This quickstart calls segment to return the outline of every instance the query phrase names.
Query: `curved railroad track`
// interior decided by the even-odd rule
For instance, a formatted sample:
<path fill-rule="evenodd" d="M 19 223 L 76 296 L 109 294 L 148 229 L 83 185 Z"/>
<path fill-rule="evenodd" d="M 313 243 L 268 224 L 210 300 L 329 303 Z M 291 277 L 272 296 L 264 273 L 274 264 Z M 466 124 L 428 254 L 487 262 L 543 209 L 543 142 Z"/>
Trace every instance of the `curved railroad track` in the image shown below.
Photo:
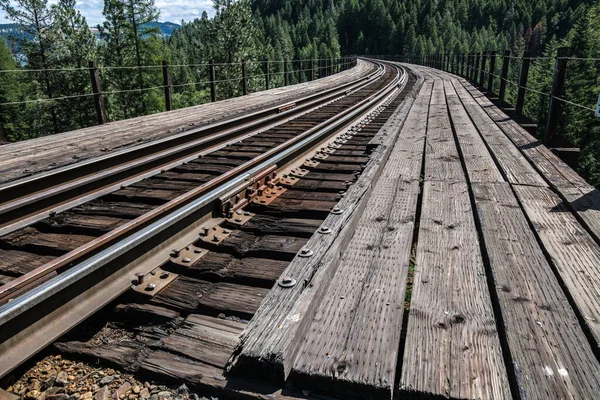
<path fill-rule="evenodd" d="M 0 378 L 131 288 L 135 298 L 176 309 L 182 305 L 165 298 L 162 288 L 184 284 L 185 280 L 201 278 L 204 290 L 218 290 L 211 286 L 243 283 L 262 292 L 275 283 L 288 262 L 300 251 L 307 238 L 315 232 L 323 220 L 369 160 L 369 152 L 377 145 L 372 139 L 400 103 L 414 80 L 403 68 L 374 61 L 372 73 L 368 77 L 322 93 L 245 116 L 0 186 L 0 194 L 4 200 L 0 205 L 0 254 L 7 261 L 0 272 L 3 284 L 0 289 Z M 220 254 L 227 264 L 228 273 L 196 268 L 202 263 L 217 263 Z M 255 310 L 247 306 L 227 309 L 229 315 L 249 320 Z M 224 310 L 216 303 L 195 306 L 207 315 L 215 316 Z M 270 244 L 257 241 L 267 229 L 271 231 Z M 228 276 L 234 262 L 246 268 Z"/>

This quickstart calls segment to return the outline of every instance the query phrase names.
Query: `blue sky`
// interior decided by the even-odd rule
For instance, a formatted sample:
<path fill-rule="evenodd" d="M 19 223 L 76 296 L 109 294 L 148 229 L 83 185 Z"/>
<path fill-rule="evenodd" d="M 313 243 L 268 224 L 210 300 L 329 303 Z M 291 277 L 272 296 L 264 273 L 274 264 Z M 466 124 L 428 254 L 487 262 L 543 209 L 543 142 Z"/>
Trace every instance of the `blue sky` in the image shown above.
<path fill-rule="evenodd" d="M 154 0 L 161 13 L 160 21 L 166 21 L 178 23 L 182 20 L 189 21 L 201 16 L 202 12 L 207 11 L 211 16 L 213 13 L 211 0 Z M 102 19 L 103 0 L 77 0 L 77 4 L 75 8 L 79 10 L 86 18 L 89 25 L 94 26 L 102 22 L 103 18 Z M 0 23 L 4 23 L 11 22 L 6 19 L 4 12 L 0 11 Z M 50 5 L 58 0 L 49 0 Z"/>

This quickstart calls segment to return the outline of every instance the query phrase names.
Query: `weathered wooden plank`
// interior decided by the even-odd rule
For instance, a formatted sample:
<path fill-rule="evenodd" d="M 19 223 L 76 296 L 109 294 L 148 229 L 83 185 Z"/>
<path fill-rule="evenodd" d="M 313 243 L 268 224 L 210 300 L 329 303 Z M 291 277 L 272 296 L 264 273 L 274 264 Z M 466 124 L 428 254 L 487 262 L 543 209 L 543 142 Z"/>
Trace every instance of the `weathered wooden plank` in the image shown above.
<path fill-rule="evenodd" d="M 240 322 L 227 320 L 195 314 L 191 314 L 186 318 L 181 327 L 167 337 L 161 340 L 159 344 L 153 347 L 168 351 L 175 354 L 180 354 L 195 360 L 218 367 L 223 368 L 231 354 L 238 339 L 246 324 Z"/>
<path fill-rule="evenodd" d="M 304 388 L 327 390 L 337 395 L 365 398 L 391 398 L 393 394 L 400 334 L 402 327 L 403 307 L 419 190 L 419 176 L 421 170 L 428 104 L 417 104 L 413 108 L 395 145 L 349 243 L 345 248 L 340 264 L 318 306 L 313 320 L 300 344 L 290 377 L 294 384 Z"/>
<path fill-rule="evenodd" d="M 257 214 L 243 225 L 238 227 L 237 225 L 225 223 L 224 226 L 233 229 L 237 229 L 255 234 L 262 234 L 294 236 L 309 238 L 318 228 L 321 224 L 322 220 L 314 219 L 290 218 L 278 218 L 267 215 Z"/>
<path fill-rule="evenodd" d="M 87 243 L 95 239 L 95 236 L 79 235 L 55 233 L 44 233 L 32 227 L 27 227 L 11 233 L 0 238 L 0 245 L 8 249 L 22 250 L 44 255 L 53 255 L 57 256 L 63 254 Z"/>
<path fill-rule="evenodd" d="M 291 236 L 269 235 L 255 235 L 251 233 L 239 230 L 235 230 L 221 244 L 214 246 L 217 251 L 224 252 L 240 257 L 256 257 L 280 259 L 290 261 L 295 255 L 306 243 L 308 239 Z M 203 246 L 209 246 L 214 248 L 205 242 Z"/>
<path fill-rule="evenodd" d="M 262 400 L 267 399 L 290 400 L 307 398 L 300 392 L 295 392 L 289 389 L 285 389 L 260 382 L 223 375 L 223 369 L 179 355 L 164 351 L 158 350 L 149 353 L 143 360 L 139 369 L 139 373 L 152 379 L 163 382 L 171 382 L 179 385 L 182 381 L 204 394 L 211 394 L 216 396 L 234 399 L 253 399 Z"/>
<path fill-rule="evenodd" d="M 163 306 L 178 310 L 193 312 L 201 311 L 215 316 L 221 313 L 250 319 L 256 311 L 262 299 L 268 293 L 268 289 L 251 287 L 227 283 L 212 283 L 188 277 L 181 276 L 151 300 L 151 304 Z"/>
<path fill-rule="evenodd" d="M 176 198 L 186 191 L 180 190 L 168 190 L 144 188 L 126 187 L 127 188 L 120 189 L 105 196 L 104 195 L 104 200 L 108 201 L 125 202 L 139 202 L 152 205 L 161 205 Z"/>
<path fill-rule="evenodd" d="M 79 214 L 86 215 L 105 216 L 110 217 L 131 219 L 136 218 L 152 210 L 153 206 L 144 203 L 128 202 L 118 202 L 106 201 L 98 199 L 74 208 L 72 211 Z"/>
<path fill-rule="evenodd" d="M 200 185 L 193 182 L 173 180 L 169 180 L 152 178 L 148 178 L 133 184 L 128 187 L 135 188 L 157 190 L 166 190 L 180 192 L 188 191 Z"/>
<path fill-rule="evenodd" d="M 112 343 L 108 344 L 104 343 L 100 344 L 87 342 L 72 341 L 55 343 L 54 346 L 63 354 L 97 363 L 101 361 L 109 365 L 116 365 L 122 368 L 126 371 L 132 372 L 136 371 L 140 364 L 138 357 L 144 345 L 136 341 L 130 340 L 122 340 L 117 343 Z"/>
<path fill-rule="evenodd" d="M 400 388 L 402 393 L 419 393 L 429 396 L 449 397 L 454 399 L 479 398 L 498 399 L 511 397 L 506 370 L 504 364 L 476 228 L 466 183 L 460 182 L 435 182 L 425 181 L 412 292 Z"/>
<path fill-rule="evenodd" d="M 597 241 L 600 241 L 600 191 L 590 185 L 574 171 L 530 134 L 509 118 L 480 93 L 476 94 L 473 88 L 465 82 L 461 82 L 477 102 L 517 147 L 521 150 L 523 154 L 531 163 L 568 202 L 572 209 L 581 219 L 587 228 Z"/>
<path fill-rule="evenodd" d="M 560 197 L 549 189 L 516 185 L 513 188 L 527 216 L 532 223 L 546 251 L 550 256 L 557 272 L 582 316 L 587 326 L 594 336 L 596 346 L 600 348 L 600 248 L 590 235 L 581 225 L 563 202 Z"/>
<path fill-rule="evenodd" d="M 539 186 L 548 186 L 543 179 L 532 166 L 523 156 L 518 149 L 475 101 L 471 95 L 454 79 L 452 79 L 454 87 L 467 112 L 472 119 L 494 156 L 509 182 L 516 184 L 521 184 Z"/>
<path fill-rule="evenodd" d="M 289 262 L 284 260 L 276 260 L 264 258 L 245 257 L 240 259 L 230 254 L 215 252 L 209 252 L 208 254 L 193 265 L 189 267 L 183 267 L 171 265 L 169 269 L 177 268 L 176 272 L 183 273 L 188 276 L 208 281 L 237 283 L 268 288 L 270 288 L 279 277 Z"/>
<path fill-rule="evenodd" d="M 449 112 L 452 120 L 452 124 L 456 133 L 463 159 L 468 171 L 468 175 L 471 182 L 496 182 L 503 181 L 502 176 L 489 152 L 475 127 L 471 121 L 450 81 L 444 78 L 444 85 Z"/>
<path fill-rule="evenodd" d="M 337 203 L 341 198 L 341 194 L 347 190 L 346 185 L 342 190 L 335 192 L 321 192 L 323 191 L 316 192 L 301 190 L 296 190 L 292 187 L 279 196 L 279 200 L 294 200 L 309 201 Z"/>
<path fill-rule="evenodd" d="M 129 218 L 120 218 L 98 215 L 83 215 L 71 212 L 64 212 L 39 222 L 37 226 L 40 230 L 58 232 L 80 233 L 95 236 L 99 236 L 124 224 L 129 221 Z"/>
<path fill-rule="evenodd" d="M 295 190 L 319 192 L 331 192 L 336 193 L 340 191 L 345 191 L 348 187 L 342 182 L 338 181 L 316 180 L 312 180 L 309 173 L 306 177 L 300 178 L 295 181 L 292 185 L 281 185 L 285 187 L 290 187 Z"/>
<path fill-rule="evenodd" d="M 1 274 L 13 277 L 18 277 L 54 259 L 52 256 L 46 256 L 15 250 L 10 250 L 0 249 L 0 274 Z"/>
<path fill-rule="evenodd" d="M 510 348 L 511 364 L 522 398 L 532 399 L 563 398 L 595 398 L 600 391 L 600 366 L 561 288 L 508 184 L 472 184 L 474 196 L 490 266 L 508 344 Z"/>
<path fill-rule="evenodd" d="M 337 203 L 336 201 L 299 200 L 286 198 L 282 198 L 283 194 L 281 197 L 276 199 L 267 207 L 254 204 L 250 207 L 251 211 L 281 218 L 302 218 L 313 219 L 318 218 L 322 219 L 326 217 Z"/>
<path fill-rule="evenodd" d="M 368 164 L 354 185 L 350 187 L 346 195 L 338 204 L 343 213 L 328 215 L 324 222 L 325 226 L 331 229 L 331 234 L 313 236 L 305 246 L 313 252 L 312 257 L 296 257 L 284 271 L 284 275 L 292 277 L 301 283 L 289 288 L 283 288 L 276 285 L 262 303 L 261 307 L 244 332 L 229 363 L 228 369 L 237 373 L 262 377 L 272 380 L 284 380 L 289 374 L 297 351 L 297 347 L 314 315 L 317 304 L 312 300 L 320 298 L 339 264 L 342 254 L 353 233 L 360 215 L 366 206 L 368 197 L 382 171 L 416 96 L 422 90 L 426 98 L 431 91 L 431 86 L 424 86 L 421 78 L 414 86 L 409 97 L 395 112 L 393 116 L 381 129 L 378 133 L 388 139 L 375 149 Z"/>
<path fill-rule="evenodd" d="M 427 133 L 426 156 L 428 161 L 425 164 L 425 180 L 438 180 L 451 182 L 465 180 L 458 152 L 456 148 L 445 101 L 443 82 L 438 79 L 434 81 L 434 86 L 427 124 Z"/>

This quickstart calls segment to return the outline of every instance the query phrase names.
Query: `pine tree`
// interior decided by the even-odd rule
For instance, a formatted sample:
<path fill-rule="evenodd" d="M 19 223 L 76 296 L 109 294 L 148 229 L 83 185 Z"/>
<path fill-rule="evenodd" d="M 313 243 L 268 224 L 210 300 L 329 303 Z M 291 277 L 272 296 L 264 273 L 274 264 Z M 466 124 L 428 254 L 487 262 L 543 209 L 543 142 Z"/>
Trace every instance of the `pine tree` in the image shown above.
<path fill-rule="evenodd" d="M 41 78 L 45 91 L 45 95 L 49 98 L 54 97 L 54 90 L 50 75 L 47 70 L 55 66 L 51 59 L 56 41 L 55 32 L 53 28 L 53 15 L 48 7 L 47 0 L 15 0 L 14 5 L 8 0 L 0 0 L 0 8 L 7 14 L 8 18 L 17 23 L 24 34 L 18 41 L 27 59 L 27 66 L 32 69 L 41 70 Z M 57 113 L 52 103 L 48 103 L 50 110 L 53 132 L 59 133 L 59 125 Z"/>

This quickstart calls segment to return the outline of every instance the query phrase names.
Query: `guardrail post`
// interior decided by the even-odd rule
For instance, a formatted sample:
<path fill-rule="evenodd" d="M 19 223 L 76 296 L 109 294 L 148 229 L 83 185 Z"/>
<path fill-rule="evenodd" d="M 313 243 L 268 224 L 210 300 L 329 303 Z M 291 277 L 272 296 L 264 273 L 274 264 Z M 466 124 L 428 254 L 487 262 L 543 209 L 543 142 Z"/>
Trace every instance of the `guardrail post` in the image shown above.
<path fill-rule="evenodd" d="M 310 60 L 310 61 L 309 81 L 315 80 L 314 79 L 314 60 L 312 57 Z"/>
<path fill-rule="evenodd" d="M 479 85 L 480 87 L 484 87 L 484 80 L 487 57 L 487 53 L 486 52 L 482 52 L 481 59 L 481 64 L 479 80 Z"/>
<path fill-rule="evenodd" d="M 497 52 L 496 51 L 492 51 L 489 53 L 490 57 L 490 62 L 488 75 L 487 90 L 490 93 L 494 92 L 493 91 L 493 83 L 495 71 L 495 67 L 496 57 Z"/>
<path fill-rule="evenodd" d="M 90 76 L 91 78 L 92 91 L 94 94 L 94 103 L 96 111 L 98 124 L 104 124 L 107 120 L 106 113 L 104 107 L 104 103 L 101 86 L 101 82 L 98 69 L 94 61 L 89 61 Z"/>
<path fill-rule="evenodd" d="M 284 86 L 288 86 L 289 82 L 288 71 L 288 64 L 287 66 L 288 61 L 287 58 L 284 58 Z"/>
<path fill-rule="evenodd" d="M 216 78 L 214 61 L 212 58 L 209 63 L 209 76 L 211 91 L 211 101 L 214 102 L 216 101 Z"/>
<path fill-rule="evenodd" d="M 303 81 L 303 73 L 302 68 L 303 64 L 301 58 L 298 62 L 299 66 L 298 73 L 298 83 L 302 83 Z"/>
<path fill-rule="evenodd" d="M 471 80 L 471 72 L 473 68 L 473 53 L 469 53 L 468 55 L 467 53 L 467 69 L 465 72 L 465 77 L 467 80 Z"/>
<path fill-rule="evenodd" d="M 329 60 L 329 75 L 333 75 L 334 73 L 334 59 L 332 56 Z"/>
<path fill-rule="evenodd" d="M 166 111 L 172 111 L 172 102 L 171 83 L 169 67 L 167 61 L 162 61 L 163 83 L 164 87 L 165 101 Z"/>
<path fill-rule="evenodd" d="M 478 71 L 479 73 L 480 54 L 478 53 L 476 53 L 474 57 L 474 66 L 472 71 L 471 82 L 476 85 L 477 83 Z"/>
<path fill-rule="evenodd" d="M 247 95 L 248 93 L 247 81 L 246 66 L 246 60 L 242 60 L 241 66 L 242 78 L 242 91 L 243 95 Z"/>
<path fill-rule="evenodd" d="M 269 90 L 270 86 L 270 75 L 269 66 L 270 62 L 265 57 L 264 61 L 264 65 L 265 85 L 265 89 L 268 90 Z"/>
<path fill-rule="evenodd" d="M 566 57 L 568 57 L 570 52 L 570 47 L 560 47 L 557 50 L 551 93 L 544 140 L 544 144 L 549 144 L 555 138 L 559 120 L 564 108 L 564 103 L 557 99 L 564 97 L 564 86 L 566 74 L 567 61 Z"/>
<path fill-rule="evenodd" d="M 499 95 L 499 101 L 501 105 L 504 102 L 506 90 L 506 86 L 508 75 L 509 66 L 511 51 L 507 49 L 504 53 L 502 67 L 500 80 Z"/>
<path fill-rule="evenodd" d="M 521 65 L 519 83 L 515 108 L 514 118 L 521 117 L 525 99 L 527 81 L 530 62 L 530 54 L 531 54 L 529 50 L 525 50 L 523 54 Z"/>

